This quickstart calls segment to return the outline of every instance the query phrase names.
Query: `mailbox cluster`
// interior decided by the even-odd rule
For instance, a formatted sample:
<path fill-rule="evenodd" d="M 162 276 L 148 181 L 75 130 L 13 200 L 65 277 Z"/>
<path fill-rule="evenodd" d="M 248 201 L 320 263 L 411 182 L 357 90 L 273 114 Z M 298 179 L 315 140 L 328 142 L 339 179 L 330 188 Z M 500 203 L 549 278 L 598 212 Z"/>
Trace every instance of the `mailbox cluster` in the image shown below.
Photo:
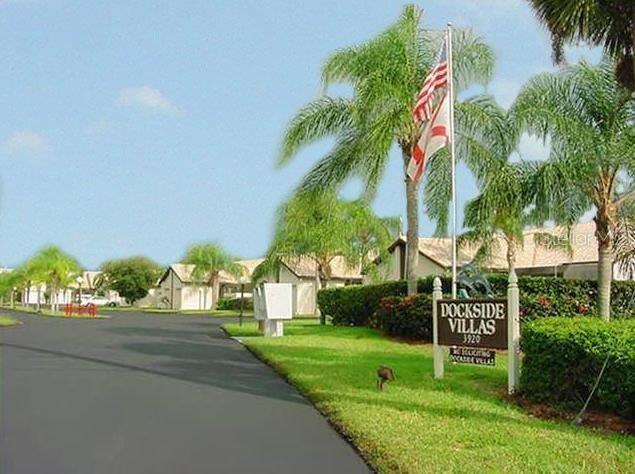
<path fill-rule="evenodd" d="M 284 335 L 284 329 L 283 322 L 286 320 L 291 320 L 293 315 L 293 288 L 291 283 L 262 283 L 254 289 L 253 297 L 254 303 L 254 315 L 265 337 L 275 337 Z"/>

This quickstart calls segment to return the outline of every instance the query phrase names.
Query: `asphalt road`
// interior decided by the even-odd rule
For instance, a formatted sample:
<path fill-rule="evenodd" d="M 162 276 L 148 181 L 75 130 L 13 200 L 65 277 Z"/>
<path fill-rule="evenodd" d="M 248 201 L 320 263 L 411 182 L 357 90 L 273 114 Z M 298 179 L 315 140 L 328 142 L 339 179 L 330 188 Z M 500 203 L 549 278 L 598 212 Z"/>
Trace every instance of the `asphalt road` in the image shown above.
<path fill-rule="evenodd" d="M 328 424 L 315 409 L 290 386 L 236 342 L 226 337 L 219 327 L 223 320 L 197 317 L 121 313 L 108 320 L 67 320 L 20 315 L 23 325 L 17 328 L 0 329 L 0 474 L 90 474 L 113 473 L 135 474 L 254 473 L 345 473 L 368 472 L 368 468 L 354 451 Z"/>

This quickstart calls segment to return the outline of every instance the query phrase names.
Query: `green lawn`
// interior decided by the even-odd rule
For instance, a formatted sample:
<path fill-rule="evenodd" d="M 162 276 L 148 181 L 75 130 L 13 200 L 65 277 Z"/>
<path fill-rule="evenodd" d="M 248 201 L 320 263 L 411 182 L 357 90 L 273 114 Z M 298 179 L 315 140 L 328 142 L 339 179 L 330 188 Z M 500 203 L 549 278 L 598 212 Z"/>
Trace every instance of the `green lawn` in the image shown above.
<path fill-rule="evenodd" d="M 515 405 L 504 400 L 506 389 L 505 357 L 499 354 L 496 368 L 446 364 L 446 378 L 441 381 L 433 380 L 431 346 L 400 343 L 385 339 L 370 329 L 328 326 L 321 327 L 314 321 L 297 321 L 285 325 L 285 338 L 265 338 L 258 336 L 253 322 L 240 328 L 235 324 L 224 325 L 229 334 L 240 337 L 248 347 L 289 379 L 353 442 L 373 467 L 382 472 L 635 472 L 635 437 L 605 434 L 565 423 L 532 418 Z M 377 392 L 375 384 L 375 371 L 380 364 L 390 365 L 396 372 L 396 381 L 383 392 Z"/>
<path fill-rule="evenodd" d="M 9 327 L 21 324 L 22 323 L 18 320 L 7 316 L 0 315 L 0 327 Z"/>

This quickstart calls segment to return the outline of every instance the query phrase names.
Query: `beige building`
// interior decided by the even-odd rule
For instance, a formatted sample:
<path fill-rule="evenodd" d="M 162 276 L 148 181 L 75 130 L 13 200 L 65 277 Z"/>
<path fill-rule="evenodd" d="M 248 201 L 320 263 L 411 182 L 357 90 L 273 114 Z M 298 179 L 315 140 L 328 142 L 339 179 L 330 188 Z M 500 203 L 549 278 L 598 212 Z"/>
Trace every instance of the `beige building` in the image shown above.
<path fill-rule="evenodd" d="M 222 271 L 213 286 L 207 283 L 196 282 L 192 277 L 194 265 L 177 263 L 169 266 L 160 278 L 156 288 L 151 291 L 148 296 L 139 302 L 138 306 L 149 306 L 179 310 L 212 309 L 220 297 L 234 297 L 239 296 L 241 283 L 236 277 L 226 272 Z M 235 262 L 243 267 L 244 271 L 245 285 L 246 297 L 251 297 L 251 275 L 256 266 L 261 263 L 263 259 L 243 260 Z"/>
<path fill-rule="evenodd" d="M 442 275 L 451 273 L 452 259 L 451 239 L 443 238 L 419 238 L 419 255 L 417 269 L 417 276 L 422 277 L 433 275 Z M 379 263 L 380 267 L 379 272 L 381 278 L 387 280 L 398 280 L 405 279 L 406 275 L 406 238 L 401 235 L 389 248 L 389 256 L 388 261 Z M 473 259 L 473 253 L 466 252 L 465 250 L 459 249 L 458 254 L 458 265 L 459 267 L 468 263 Z M 364 283 L 370 283 L 370 279 L 366 275 Z"/>
<path fill-rule="evenodd" d="M 316 313 L 318 284 L 317 275 L 317 265 L 315 261 L 307 256 L 295 259 L 289 259 L 282 263 L 276 275 L 271 275 L 261 280 L 270 282 L 289 283 L 293 284 L 294 306 L 294 314 L 312 314 Z M 324 283 L 327 288 L 358 284 L 364 282 L 359 266 L 349 267 L 343 257 L 337 256 L 331 262 L 330 268 L 331 272 L 330 279 Z"/>
<path fill-rule="evenodd" d="M 524 242 L 521 248 L 517 250 L 516 270 L 519 275 L 531 275 L 554 276 L 572 279 L 586 279 L 593 280 L 597 278 L 598 249 L 594 222 L 587 222 L 573 226 L 569 233 L 565 227 L 536 228 L 527 230 L 524 234 Z M 451 238 L 419 238 L 419 261 L 417 275 L 421 277 L 432 275 L 449 275 L 451 271 Z M 390 248 L 390 258 L 388 263 L 380 263 L 380 270 L 387 279 L 393 280 L 405 278 L 406 267 L 405 250 L 405 237 L 400 237 Z M 498 238 L 493 248 L 493 256 L 481 265 L 491 272 L 506 272 L 508 267 L 506 258 L 507 244 L 503 238 Z M 472 261 L 477 249 L 473 247 L 459 248 L 457 263 L 460 267 Z M 620 273 L 616 264 L 614 271 L 614 280 L 625 280 L 627 276 Z"/>

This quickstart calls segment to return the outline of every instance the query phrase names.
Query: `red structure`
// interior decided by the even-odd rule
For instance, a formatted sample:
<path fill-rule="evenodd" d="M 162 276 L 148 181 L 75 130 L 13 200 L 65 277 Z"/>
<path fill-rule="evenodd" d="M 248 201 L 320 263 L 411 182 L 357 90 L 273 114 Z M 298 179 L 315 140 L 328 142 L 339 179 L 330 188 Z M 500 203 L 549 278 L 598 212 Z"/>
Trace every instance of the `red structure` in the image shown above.
<path fill-rule="evenodd" d="M 86 314 L 94 318 L 97 314 L 97 307 L 93 304 L 89 304 L 85 306 L 78 304 L 76 305 L 72 303 L 65 304 L 65 315 L 70 317 L 74 314 L 81 315 Z"/>

